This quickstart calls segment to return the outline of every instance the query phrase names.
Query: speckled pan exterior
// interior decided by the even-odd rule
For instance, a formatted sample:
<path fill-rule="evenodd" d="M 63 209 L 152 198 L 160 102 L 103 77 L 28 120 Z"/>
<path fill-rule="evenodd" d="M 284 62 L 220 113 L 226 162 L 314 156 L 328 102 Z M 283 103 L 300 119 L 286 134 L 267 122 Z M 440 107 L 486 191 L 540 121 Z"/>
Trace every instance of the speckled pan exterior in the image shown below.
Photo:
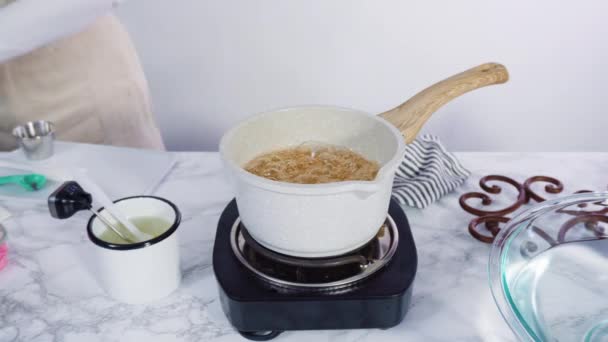
<path fill-rule="evenodd" d="M 289 255 L 305 257 L 322 257 L 342 254 L 365 244 L 375 235 L 385 218 L 388 209 L 394 175 L 405 150 L 405 142 L 401 133 L 393 126 L 382 118 L 360 111 L 336 107 L 309 106 L 284 109 L 257 114 L 233 128 L 224 135 L 220 143 L 220 154 L 233 182 L 237 203 L 241 217 L 250 234 L 261 244 L 275 251 Z M 322 184 L 294 184 L 269 180 L 249 173 L 242 168 L 245 163 L 261 153 L 298 145 L 307 141 L 313 141 L 345 146 L 382 165 L 375 181 L 353 181 Z"/>

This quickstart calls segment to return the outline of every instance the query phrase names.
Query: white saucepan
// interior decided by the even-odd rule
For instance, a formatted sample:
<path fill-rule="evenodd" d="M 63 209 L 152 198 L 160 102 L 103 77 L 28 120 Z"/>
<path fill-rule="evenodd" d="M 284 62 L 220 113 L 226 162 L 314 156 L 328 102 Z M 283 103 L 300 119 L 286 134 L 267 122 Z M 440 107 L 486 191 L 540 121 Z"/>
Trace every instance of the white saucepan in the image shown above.
<path fill-rule="evenodd" d="M 455 75 L 424 90 L 403 104 L 378 116 L 356 110 L 326 106 L 311 106 L 290 108 L 257 114 L 228 131 L 220 141 L 220 154 L 234 182 L 236 199 L 241 219 L 251 236 L 264 246 L 277 252 L 292 256 L 317 258 L 343 254 L 364 245 L 376 235 L 387 214 L 395 171 L 401 162 L 407 142 L 411 142 L 431 114 L 448 101 L 466 92 L 489 85 L 503 83 L 508 80 L 507 70 L 500 64 L 488 63 Z M 377 161 L 382 167 L 373 181 L 351 181 L 320 184 L 297 184 L 275 181 L 254 175 L 244 170 L 242 165 L 260 154 L 283 148 L 296 146 L 307 141 L 320 142 L 347 147 L 371 160 Z"/>

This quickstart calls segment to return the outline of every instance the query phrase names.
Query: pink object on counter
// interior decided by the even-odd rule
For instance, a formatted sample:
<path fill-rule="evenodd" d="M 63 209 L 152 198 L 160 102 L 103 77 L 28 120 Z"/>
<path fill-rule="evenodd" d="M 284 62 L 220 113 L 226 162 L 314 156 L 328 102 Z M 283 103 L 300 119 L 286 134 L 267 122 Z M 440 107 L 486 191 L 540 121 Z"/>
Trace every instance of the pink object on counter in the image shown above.
<path fill-rule="evenodd" d="M 0 245 L 0 270 L 1 270 L 7 265 L 8 261 L 8 245 L 6 242 Z"/>
<path fill-rule="evenodd" d="M 0 225 L 0 270 L 1 270 L 7 265 L 8 261 L 8 244 L 6 241 L 7 234 L 6 231 L 2 225 Z"/>

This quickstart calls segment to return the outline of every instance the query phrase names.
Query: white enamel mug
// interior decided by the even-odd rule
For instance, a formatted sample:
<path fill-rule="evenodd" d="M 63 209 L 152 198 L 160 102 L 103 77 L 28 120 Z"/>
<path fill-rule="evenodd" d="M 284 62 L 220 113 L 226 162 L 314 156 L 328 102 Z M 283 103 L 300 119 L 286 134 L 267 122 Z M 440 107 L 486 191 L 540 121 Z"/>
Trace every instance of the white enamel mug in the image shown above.
<path fill-rule="evenodd" d="M 89 239 L 93 244 L 98 277 L 103 288 L 109 295 L 119 301 L 134 304 L 149 302 L 165 297 L 179 287 L 181 276 L 179 261 L 179 252 L 178 239 L 176 231 L 181 221 L 181 215 L 177 207 L 166 199 L 150 196 L 138 196 L 125 198 L 115 201 L 117 207 L 123 211 L 128 217 L 137 217 L 141 216 L 162 218 L 169 223 L 163 233 L 149 240 L 131 244 L 117 244 L 101 240 L 100 236 L 108 229 L 96 216 L 92 216 L 87 225 L 87 231 Z"/>

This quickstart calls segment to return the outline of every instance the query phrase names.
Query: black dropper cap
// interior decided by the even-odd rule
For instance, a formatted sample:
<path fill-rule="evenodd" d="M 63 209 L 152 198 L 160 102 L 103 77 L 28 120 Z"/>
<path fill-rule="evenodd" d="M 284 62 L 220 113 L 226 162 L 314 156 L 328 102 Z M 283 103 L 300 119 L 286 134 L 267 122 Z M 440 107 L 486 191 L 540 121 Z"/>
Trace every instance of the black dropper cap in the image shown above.
<path fill-rule="evenodd" d="M 92 206 L 92 196 L 88 193 L 75 181 L 68 181 L 64 183 L 51 194 L 48 199 L 48 206 L 52 216 L 59 219 L 65 219 L 71 217 L 77 212 L 83 210 L 89 210 Z"/>

